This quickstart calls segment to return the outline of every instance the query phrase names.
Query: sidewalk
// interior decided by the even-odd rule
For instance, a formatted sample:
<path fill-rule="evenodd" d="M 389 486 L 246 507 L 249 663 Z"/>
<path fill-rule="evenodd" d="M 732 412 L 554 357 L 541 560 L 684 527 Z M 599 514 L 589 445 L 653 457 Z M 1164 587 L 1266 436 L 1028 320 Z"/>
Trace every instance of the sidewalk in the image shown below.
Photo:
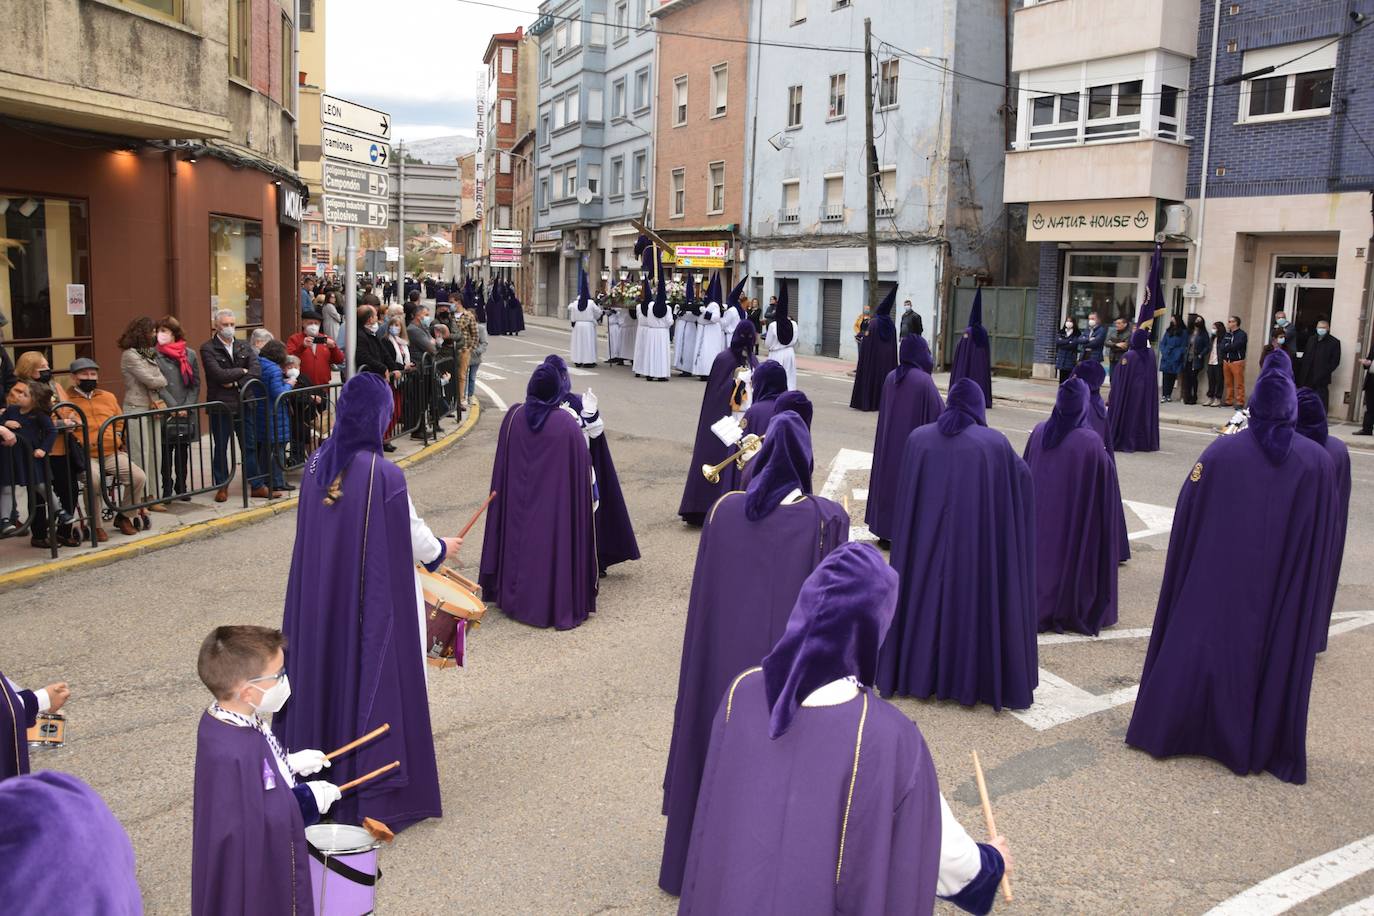
<path fill-rule="evenodd" d="M 285 512 L 293 511 L 297 502 L 295 491 L 286 497 L 274 500 L 250 499 L 248 508 L 243 506 L 241 484 L 237 475 L 230 485 L 228 502 L 214 503 L 211 493 L 197 496 L 186 502 L 172 501 L 167 512 L 149 512 L 154 530 L 124 537 L 107 522 L 110 539 L 96 547 L 60 548 L 58 558 L 52 559 L 49 550 L 31 547 L 28 535 L 0 540 L 0 591 L 29 585 L 56 573 L 73 569 L 97 567 L 185 542 L 215 535 Z M 446 435 L 424 447 L 406 435 L 394 440 L 398 450 L 390 457 L 393 462 L 404 468 L 442 452 L 473 429 L 480 418 L 481 406 L 474 406 L 456 427 L 449 427 Z M 289 481 L 299 485 L 300 470 L 287 474 Z"/>
<path fill-rule="evenodd" d="M 1008 405 L 1052 409 L 1058 384 L 1052 380 L 1034 379 L 1019 379 L 993 376 L 993 402 Z M 1160 423 L 1216 431 L 1229 420 L 1233 412 L 1230 408 L 1209 408 L 1199 405 L 1186 405 L 1178 400 L 1160 405 Z M 856 363 L 840 359 L 811 355 L 798 355 L 796 359 L 798 369 L 807 372 L 841 377 L 854 370 Z M 1357 437 L 1351 435 L 1359 426 L 1345 421 L 1330 421 L 1331 435 L 1336 436 L 1351 449 L 1374 451 L 1374 437 Z M 526 323 L 553 330 L 567 330 L 567 322 L 556 318 L 526 315 Z M 948 392 L 949 372 L 936 372 L 933 377 L 942 395 Z M 1107 397 L 1111 387 L 1108 383 L 1103 388 L 1103 397 Z"/>

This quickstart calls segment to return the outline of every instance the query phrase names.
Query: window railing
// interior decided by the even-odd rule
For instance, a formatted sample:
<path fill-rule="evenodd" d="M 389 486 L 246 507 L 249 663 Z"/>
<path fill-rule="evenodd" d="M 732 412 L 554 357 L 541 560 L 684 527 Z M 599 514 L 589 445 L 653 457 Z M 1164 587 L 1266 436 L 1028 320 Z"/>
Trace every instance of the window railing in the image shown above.
<path fill-rule="evenodd" d="M 895 206 L 889 203 L 887 204 L 879 204 L 875 206 L 875 215 L 878 217 L 892 217 L 895 213 Z"/>
<path fill-rule="evenodd" d="M 794 224 L 799 223 L 799 207 L 786 207 L 780 208 L 779 213 L 778 220 L 780 224 Z"/>
<path fill-rule="evenodd" d="M 821 209 L 821 214 L 820 218 L 822 222 L 834 222 L 843 220 L 844 216 L 844 208 L 843 204 L 824 204 Z"/>

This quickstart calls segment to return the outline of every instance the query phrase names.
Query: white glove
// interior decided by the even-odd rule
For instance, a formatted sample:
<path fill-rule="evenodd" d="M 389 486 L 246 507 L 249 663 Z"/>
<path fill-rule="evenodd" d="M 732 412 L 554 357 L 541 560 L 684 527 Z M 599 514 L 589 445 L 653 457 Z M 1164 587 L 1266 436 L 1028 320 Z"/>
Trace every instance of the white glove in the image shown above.
<path fill-rule="evenodd" d="M 287 754 L 287 763 L 292 772 L 299 776 L 308 776 L 317 773 L 322 769 L 331 766 L 331 762 L 321 750 L 309 749 Z"/>
<path fill-rule="evenodd" d="M 325 781 L 311 781 L 304 783 L 312 792 L 318 809 L 321 815 L 327 813 L 333 803 L 341 798 L 341 790 L 333 784 Z"/>
<path fill-rule="evenodd" d="M 593 416 L 597 413 L 598 404 L 598 400 L 593 391 L 589 388 L 584 395 L 582 400 L 583 406 L 583 415 L 588 417 Z"/>

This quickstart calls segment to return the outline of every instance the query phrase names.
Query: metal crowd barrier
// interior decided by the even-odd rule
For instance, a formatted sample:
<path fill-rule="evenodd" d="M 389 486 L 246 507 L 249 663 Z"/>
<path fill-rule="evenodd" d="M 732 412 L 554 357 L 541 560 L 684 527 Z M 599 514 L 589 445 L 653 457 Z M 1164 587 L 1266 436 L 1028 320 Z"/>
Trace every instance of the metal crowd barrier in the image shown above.
<path fill-rule="evenodd" d="M 100 509 L 96 488 L 89 485 L 90 459 L 85 444 L 88 440 L 89 428 L 84 410 L 77 403 L 63 401 L 53 405 L 51 415 L 59 436 L 63 437 L 65 454 L 50 456 L 49 466 L 55 485 L 56 495 L 63 512 L 72 517 L 73 522 L 83 524 L 83 532 L 93 548 L 98 545 L 95 520 Z M 80 482 L 84 479 L 89 483 L 83 487 Z"/>
<path fill-rule="evenodd" d="M 102 475 L 97 482 L 107 517 L 134 512 L 150 506 L 212 492 L 227 484 L 238 464 L 238 440 L 242 433 L 229 406 L 216 401 L 119 414 L 106 420 L 97 431 L 96 464 Z M 215 474 L 215 451 L 222 450 L 222 474 Z M 142 478 L 142 498 L 135 498 L 135 484 Z M 247 475 L 245 479 L 244 503 L 247 507 Z"/>
<path fill-rule="evenodd" d="M 14 445 L 0 446 L 0 524 L 0 537 L 8 538 L 29 535 L 45 538 L 52 557 L 57 557 L 57 530 L 59 519 L 57 502 L 53 494 L 51 474 L 47 458 L 38 458 L 33 455 L 36 446 L 23 431 L 11 430 L 15 437 Z M 21 517 L 19 513 L 21 489 L 26 510 Z"/>
<path fill-rule="evenodd" d="M 281 472 L 301 469 L 319 446 L 328 438 L 333 429 L 336 401 L 343 382 L 332 382 L 328 384 L 291 389 L 279 395 L 273 407 L 274 415 L 285 409 L 288 417 L 289 437 L 284 448 L 272 449 L 272 459 Z"/>

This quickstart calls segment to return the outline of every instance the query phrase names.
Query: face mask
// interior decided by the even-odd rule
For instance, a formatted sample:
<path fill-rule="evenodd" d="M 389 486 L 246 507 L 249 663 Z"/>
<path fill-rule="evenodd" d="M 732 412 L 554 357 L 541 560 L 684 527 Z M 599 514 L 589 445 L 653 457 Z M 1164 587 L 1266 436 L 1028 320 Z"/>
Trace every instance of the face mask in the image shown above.
<path fill-rule="evenodd" d="M 172 342 L 173 336 L 170 331 L 161 330 L 157 332 L 157 344 L 166 346 Z"/>
<path fill-rule="evenodd" d="M 421 319 L 422 326 L 429 327 L 433 322 L 433 318 L 430 316 L 426 316 Z"/>
<path fill-rule="evenodd" d="M 1096 327 L 1098 322 L 1094 319 L 1089 319 L 1088 322 L 1089 327 Z"/>
<path fill-rule="evenodd" d="M 1325 337 L 1328 333 L 1328 329 L 1320 327 L 1316 329 L 1316 334 L 1320 337 Z"/>
<path fill-rule="evenodd" d="M 389 334 L 392 336 L 400 336 L 400 328 L 391 325 L 388 329 Z"/>
<path fill-rule="evenodd" d="M 1288 319 L 1284 318 L 1278 318 L 1275 323 L 1280 327 L 1286 327 L 1289 323 Z"/>
<path fill-rule="evenodd" d="M 38 377 L 39 381 L 46 383 L 52 382 L 51 381 L 53 374 L 51 369 L 44 369 L 39 372 Z"/>
<path fill-rule="evenodd" d="M 220 337 L 225 340 L 228 341 L 233 339 L 235 334 L 235 326 L 221 326 L 218 332 Z"/>
<path fill-rule="evenodd" d="M 294 380 L 300 376 L 300 370 L 295 368 L 287 370 L 285 374 L 286 378 Z"/>
<path fill-rule="evenodd" d="M 365 325 L 365 329 L 369 334 L 373 334 L 375 335 L 379 327 L 378 323 L 370 323 Z"/>
<path fill-rule="evenodd" d="M 98 380 L 94 379 L 80 379 L 77 383 L 78 388 L 83 392 L 89 394 L 94 392 L 98 386 Z"/>
<path fill-rule="evenodd" d="M 1286 343 L 1286 337 L 1281 336 L 1276 338 L 1276 343 L 1281 346 Z"/>
<path fill-rule="evenodd" d="M 320 326 L 315 324 L 305 326 L 305 334 L 312 337 L 319 334 Z"/>
<path fill-rule="evenodd" d="M 1064 328 L 1065 332 L 1069 332 L 1073 330 L 1073 325 L 1070 323 L 1065 323 Z"/>
<path fill-rule="evenodd" d="M 257 714 L 272 714 L 279 712 L 291 695 L 290 685 L 288 677 L 284 675 L 273 686 L 262 693 L 262 700 L 260 704 L 249 703 Z"/>

